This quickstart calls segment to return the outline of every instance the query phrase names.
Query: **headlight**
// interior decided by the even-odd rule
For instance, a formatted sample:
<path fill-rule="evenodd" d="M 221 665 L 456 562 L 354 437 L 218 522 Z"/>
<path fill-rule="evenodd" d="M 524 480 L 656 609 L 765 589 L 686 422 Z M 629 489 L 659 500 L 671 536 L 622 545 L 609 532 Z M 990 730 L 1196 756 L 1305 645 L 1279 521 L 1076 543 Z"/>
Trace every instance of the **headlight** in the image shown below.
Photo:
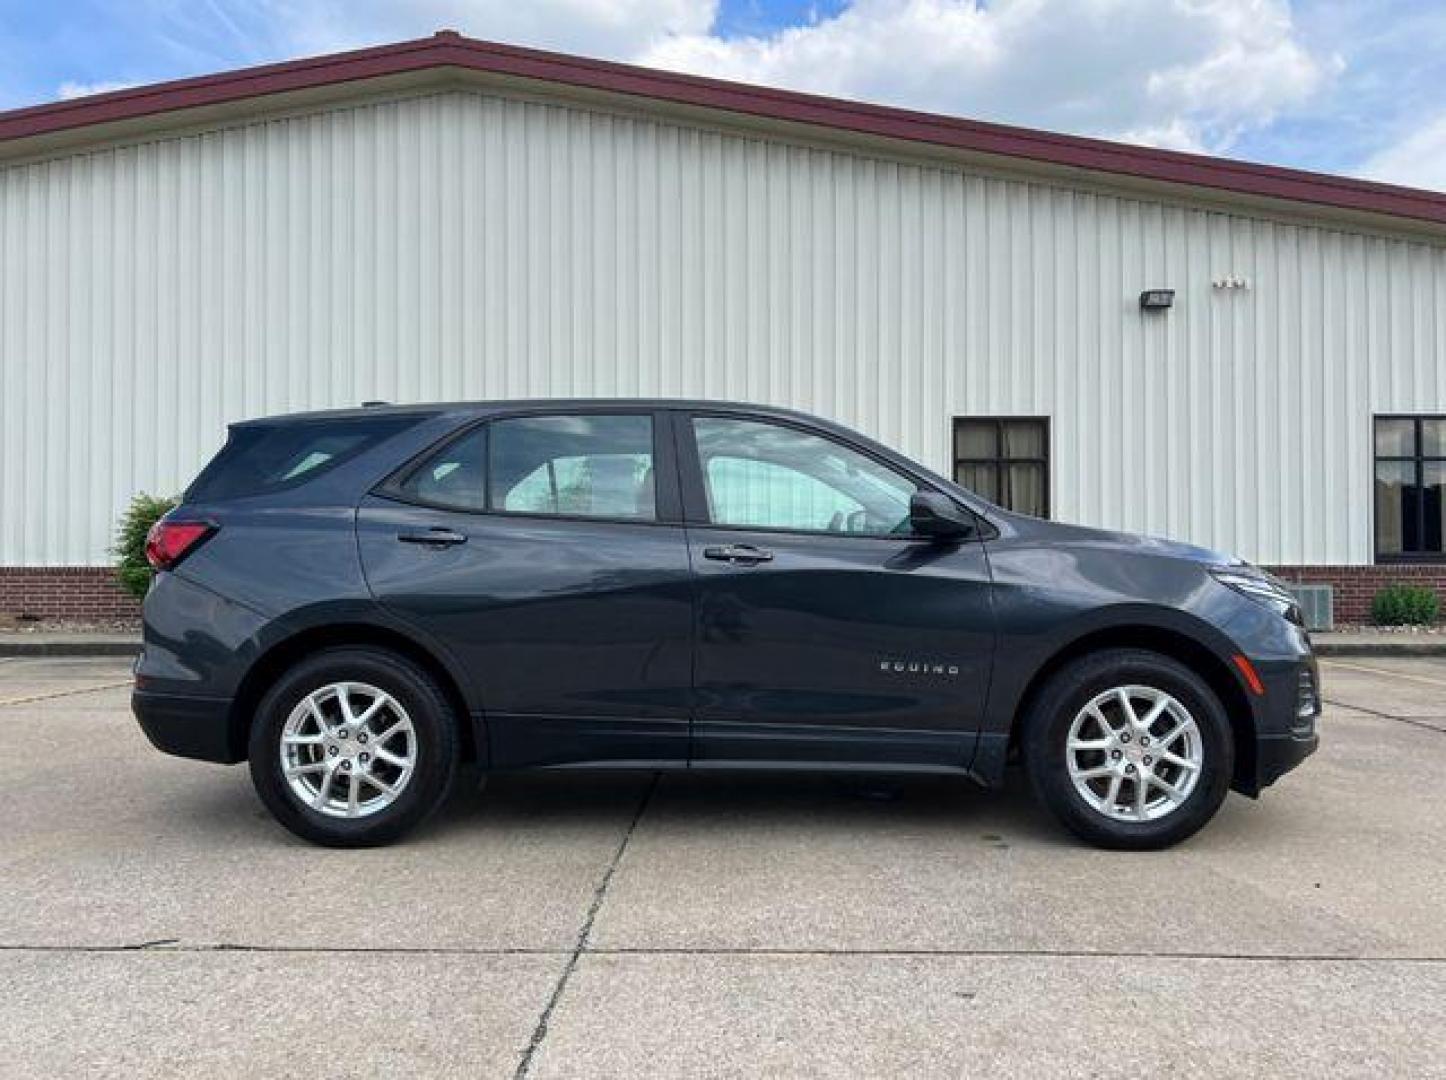
<path fill-rule="evenodd" d="M 1211 567 L 1211 573 L 1220 583 L 1265 606 L 1293 622 L 1300 623 L 1302 618 L 1294 597 L 1279 582 L 1267 575 L 1247 567 Z"/>

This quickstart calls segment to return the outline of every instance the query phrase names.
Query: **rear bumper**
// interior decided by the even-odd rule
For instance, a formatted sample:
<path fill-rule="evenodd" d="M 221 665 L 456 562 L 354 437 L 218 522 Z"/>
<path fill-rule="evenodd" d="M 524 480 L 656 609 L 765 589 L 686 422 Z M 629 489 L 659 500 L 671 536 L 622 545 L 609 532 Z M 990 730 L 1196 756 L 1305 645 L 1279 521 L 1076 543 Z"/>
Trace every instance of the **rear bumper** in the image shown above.
<path fill-rule="evenodd" d="M 238 763 L 246 758 L 245 732 L 232 715 L 231 700 L 137 690 L 132 693 L 132 710 L 148 739 L 157 749 L 172 755 L 227 764 Z"/>

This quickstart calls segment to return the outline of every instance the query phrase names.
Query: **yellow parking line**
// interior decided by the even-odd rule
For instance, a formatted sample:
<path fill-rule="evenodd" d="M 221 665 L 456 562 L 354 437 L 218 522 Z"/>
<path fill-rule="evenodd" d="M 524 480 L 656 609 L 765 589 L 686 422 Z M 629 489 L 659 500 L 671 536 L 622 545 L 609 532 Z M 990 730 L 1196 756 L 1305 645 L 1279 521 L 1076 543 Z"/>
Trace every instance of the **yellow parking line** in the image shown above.
<path fill-rule="evenodd" d="M 13 706 L 25 704 L 67 696 L 77 695 L 131 686 L 131 679 L 121 682 L 104 684 L 6 699 L 0 699 L 0 707 Z"/>
<path fill-rule="evenodd" d="M 1322 666 L 1343 668 L 1395 679 L 1403 679 L 1435 686 L 1446 687 L 1446 679 L 1434 678 L 1427 676 L 1351 663 L 1333 658 L 1321 658 L 1319 662 Z"/>

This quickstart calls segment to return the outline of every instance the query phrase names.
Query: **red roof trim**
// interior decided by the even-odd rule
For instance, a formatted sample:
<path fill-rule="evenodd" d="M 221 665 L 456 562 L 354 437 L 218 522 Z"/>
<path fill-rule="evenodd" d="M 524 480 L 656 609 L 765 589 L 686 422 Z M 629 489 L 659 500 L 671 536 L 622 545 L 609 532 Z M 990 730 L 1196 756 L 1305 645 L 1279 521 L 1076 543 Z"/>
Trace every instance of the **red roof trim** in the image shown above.
<path fill-rule="evenodd" d="M 861 103 L 473 40 L 446 30 L 430 38 L 176 81 L 0 113 L 0 143 L 117 121 L 384 76 L 449 66 L 617 93 L 1041 163 L 1446 224 L 1446 194 L 1303 171 L 1129 145 Z"/>

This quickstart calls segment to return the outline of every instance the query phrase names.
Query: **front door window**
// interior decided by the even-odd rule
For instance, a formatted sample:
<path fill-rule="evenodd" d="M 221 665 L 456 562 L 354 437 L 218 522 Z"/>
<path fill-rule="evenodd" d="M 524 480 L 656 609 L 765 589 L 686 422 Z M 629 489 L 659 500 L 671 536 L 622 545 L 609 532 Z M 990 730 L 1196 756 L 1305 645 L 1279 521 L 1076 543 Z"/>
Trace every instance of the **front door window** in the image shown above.
<path fill-rule="evenodd" d="M 909 502 L 918 485 L 865 455 L 832 440 L 783 425 L 724 417 L 700 417 L 693 421 L 711 523 L 742 528 L 762 528 L 803 532 L 882 536 L 909 534 Z"/>

